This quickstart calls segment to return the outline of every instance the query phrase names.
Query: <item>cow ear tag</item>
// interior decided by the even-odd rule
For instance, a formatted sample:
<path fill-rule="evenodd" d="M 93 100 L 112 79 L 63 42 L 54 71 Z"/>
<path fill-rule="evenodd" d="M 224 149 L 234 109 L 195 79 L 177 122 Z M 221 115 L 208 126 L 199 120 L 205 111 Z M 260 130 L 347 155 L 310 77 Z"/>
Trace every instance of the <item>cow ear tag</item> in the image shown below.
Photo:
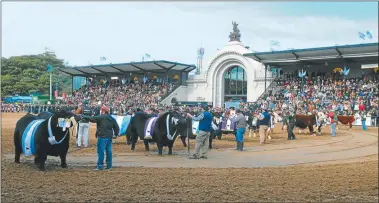
<path fill-rule="evenodd" d="M 65 126 L 66 128 L 70 128 L 71 120 L 70 119 L 66 119 L 65 122 Z"/>

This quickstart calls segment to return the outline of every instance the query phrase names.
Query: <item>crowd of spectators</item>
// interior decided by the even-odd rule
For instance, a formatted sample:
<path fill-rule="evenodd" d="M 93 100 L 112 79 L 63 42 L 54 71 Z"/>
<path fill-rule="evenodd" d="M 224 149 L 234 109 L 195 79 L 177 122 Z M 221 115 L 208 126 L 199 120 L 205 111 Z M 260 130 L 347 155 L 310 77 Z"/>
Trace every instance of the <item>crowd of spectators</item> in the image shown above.
<path fill-rule="evenodd" d="M 379 116 L 379 109 L 378 104 L 379 100 L 378 91 L 378 83 L 379 79 L 378 74 L 367 74 L 355 77 L 343 77 L 337 73 L 319 73 L 310 77 L 303 78 L 299 78 L 296 73 L 289 73 L 276 80 L 269 91 L 260 99 L 254 104 L 254 108 L 266 107 L 273 110 L 280 111 L 284 103 L 289 103 L 296 102 L 298 109 L 298 113 L 309 114 L 314 110 L 323 111 L 335 110 L 340 115 L 353 115 L 357 112 L 374 116 Z"/>
<path fill-rule="evenodd" d="M 301 80 L 295 72 L 286 74 L 274 81 L 270 88 L 257 102 L 249 103 L 241 102 L 239 107 L 243 112 L 250 113 L 263 108 L 267 108 L 281 114 L 283 105 L 293 103 L 297 106 L 298 114 L 310 114 L 313 110 L 324 111 L 334 110 L 340 115 L 353 115 L 358 112 L 368 114 L 374 117 L 379 117 L 378 96 L 378 83 L 379 79 L 378 74 L 367 74 L 356 77 L 347 77 L 346 79 L 337 73 L 320 73 L 307 76 Z M 133 82 L 125 84 L 113 85 L 106 86 L 102 85 L 96 85 L 86 86 L 76 91 L 59 103 L 55 105 L 44 105 L 2 104 L 2 112 L 13 112 L 26 111 L 35 113 L 47 110 L 54 110 L 59 106 L 69 110 L 73 109 L 81 103 L 85 103 L 97 112 L 101 105 L 109 106 L 112 114 L 124 115 L 131 111 L 135 111 L 137 108 L 142 110 L 151 109 L 165 111 L 173 107 L 160 105 L 161 100 L 178 86 L 178 83 L 172 82 L 166 82 L 146 81 L 141 83 L 137 83 Z M 200 110 L 196 107 L 182 106 L 177 108 L 181 111 L 195 114 Z M 227 110 L 224 108 L 215 108 L 211 110 L 216 113 L 221 114 Z"/>

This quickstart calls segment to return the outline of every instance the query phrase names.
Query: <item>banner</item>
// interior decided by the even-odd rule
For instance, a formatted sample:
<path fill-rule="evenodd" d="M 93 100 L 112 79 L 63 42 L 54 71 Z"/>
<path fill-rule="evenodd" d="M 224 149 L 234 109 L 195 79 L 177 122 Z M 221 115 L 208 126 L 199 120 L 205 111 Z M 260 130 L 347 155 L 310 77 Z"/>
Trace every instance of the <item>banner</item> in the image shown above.
<path fill-rule="evenodd" d="M 237 109 L 239 108 L 239 106 L 240 102 L 238 101 L 233 101 L 229 102 L 225 102 L 225 108 L 228 108 L 233 107 Z"/>

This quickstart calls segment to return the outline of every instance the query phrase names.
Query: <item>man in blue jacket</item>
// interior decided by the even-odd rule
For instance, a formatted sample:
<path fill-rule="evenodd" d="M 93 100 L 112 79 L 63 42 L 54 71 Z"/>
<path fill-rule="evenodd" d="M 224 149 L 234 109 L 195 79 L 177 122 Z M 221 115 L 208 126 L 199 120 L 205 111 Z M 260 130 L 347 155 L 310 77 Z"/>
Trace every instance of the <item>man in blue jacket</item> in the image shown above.
<path fill-rule="evenodd" d="M 190 158 L 191 159 L 198 159 L 200 158 L 207 159 L 207 157 L 209 146 L 209 139 L 212 128 L 213 115 L 210 113 L 207 106 L 202 106 L 203 113 L 202 111 L 197 117 L 193 117 L 191 114 L 187 113 L 187 116 L 191 118 L 195 121 L 199 121 L 199 132 L 196 137 L 195 152 Z"/>
<path fill-rule="evenodd" d="M 263 108 L 263 113 L 261 113 L 258 115 L 259 125 L 260 125 L 259 130 L 260 140 L 260 144 L 265 144 L 266 139 L 266 135 L 268 128 L 269 122 L 271 118 L 271 117 L 266 108 Z"/>

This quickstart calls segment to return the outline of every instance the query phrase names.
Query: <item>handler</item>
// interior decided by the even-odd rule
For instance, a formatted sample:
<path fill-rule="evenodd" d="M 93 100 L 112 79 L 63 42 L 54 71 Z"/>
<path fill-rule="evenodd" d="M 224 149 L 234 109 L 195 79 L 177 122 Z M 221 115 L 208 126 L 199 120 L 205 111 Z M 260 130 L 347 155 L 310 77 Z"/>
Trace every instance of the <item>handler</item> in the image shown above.
<path fill-rule="evenodd" d="M 195 154 L 192 154 L 194 155 L 188 158 L 193 159 L 198 159 L 200 158 L 207 159 L 207 156 L 209 148 L 209 141 L 210 133 L 212 129 L 212 125 L 213 117 L 211 113 L 209 111 L 207 106 L 202 106 L 202 108 L 203 112 L 199 114 L 199 116 L 198 117 L 194 117 L 189 113 L 187 113 L 187 116 L 191 118 L 195 121 L 199 121 L 199 132 L 196 137 L 195 152 Z M 199 156 L 199 155 L 201 151 L 201 156 Z"/>
<path fill-rule="evenodd" d="M 108 107 L 104 106 L 101 107 L 100 115 L 98 116 L 91 117 L 83 116 L 83 118 L 89 119 L 91 123 L 92 122 L 97 123 L 97 127 L 96 136 L 98 140 L 97 143 L 97 149 L 98 157 L 97 166 L 95 170 L 103 170 L 104 156 L 104 151 L 106 151 L 106 162 L 107 166 L 106 169 L 111 169 L 112 167 L 112 137 L 114 138 L 119 135 L 119 131 L 120 131 L 119 127 L 115 119 L 109 114 L 110 110 Z"/>
<path fill-rule="evenodd" d="M 266 133 L 268 129 L 269 122 L 271 118 L 271 117 L 266 108 L 263 108 L 263 113 L 261 113 L 258 115 L 259 125 L 260 144 L 265 144 L 266 138 Z"/>
<path fill-rule="evenodd" d="M 246 128 L 246 124 L 247 124 L 245 116 L 242 113 L 240 109 L 237 109 L 236 112 L 236 116 L 234 119 L 234 120 L 236 123 L 236 127 L 237 131 L 236 134 L 237 150 L 242 151 L 243 151 L 244 136 Z"/>

